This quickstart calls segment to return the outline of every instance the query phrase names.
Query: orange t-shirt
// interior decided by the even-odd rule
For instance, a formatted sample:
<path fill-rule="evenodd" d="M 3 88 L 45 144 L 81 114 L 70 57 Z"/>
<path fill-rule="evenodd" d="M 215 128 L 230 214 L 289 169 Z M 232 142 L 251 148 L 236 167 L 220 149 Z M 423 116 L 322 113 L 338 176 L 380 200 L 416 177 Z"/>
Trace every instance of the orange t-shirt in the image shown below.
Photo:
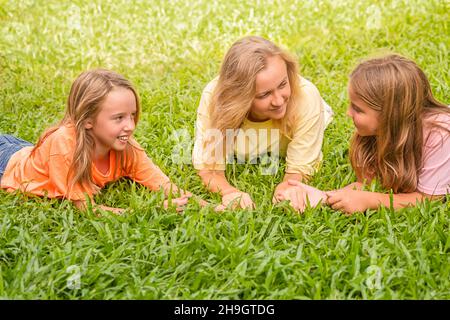
<path fill-rule="evenodd" d="M 72 161 L 76 141 L 75 128 L 69 124 L 60 127 L 45 139 L 41 145 L 31 154 L 33 147 L 25 147 L 13 154 L 8 163 L 1 181 L 1 188 L 11 192 L 18 189 L 24 192 L 51 198 L 66 198 L 72 200 L 85 200 L 85 192 L 90 197 L 95 194 L 94 190 L 85 186 L 75 185 L 70 191 L 67 177 Z M 127 165 L 122 168 L 116 159 L 116 152 L 110 152 L 110 165 L 108 173 L 104 174 L 97 169 L 94 163 L 92 163 L 92 174 L 93 182 L 100 188 L 104 187 L 106 183 L 114 181 L 121 177 L 127 177 L 153 190 L 158 190 L 161 185 L 170 180 L 150 159 L 136 141 L 131 141 L 131 149 L 133 153 L 133 163 Z"/>

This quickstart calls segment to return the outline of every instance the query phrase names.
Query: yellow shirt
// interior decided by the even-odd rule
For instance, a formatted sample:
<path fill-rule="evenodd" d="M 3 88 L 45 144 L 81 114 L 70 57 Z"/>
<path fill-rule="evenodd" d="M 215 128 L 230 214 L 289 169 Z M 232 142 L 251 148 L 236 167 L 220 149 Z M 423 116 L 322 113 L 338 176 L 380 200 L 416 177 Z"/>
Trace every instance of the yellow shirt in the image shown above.
<path fill-rule="evenodd" d="M 214 141 L 219 141 L 220 133 L 211 129 L 210 118 L 210 103 L 214 89 L 217 85 L 218 77 L 216 77 L 204 89 L 197 112 L 196 135 L 193 153 L 193 165 L 196 170 L 224 170 L 227 163 L 236 156 L 238 164 L 243 158 L 252 163 L 256 163 L 256 158 L 269 152 L 276 155 L 286 156 L 286 173 L 299 173 L 305 175 L 312 175 L 318 167 L 322 158 L 321 150 L 325 127 L 331 122 L 333 112 L 329 106 L 325 103 L 316 87 L 306 79 L 300 77 L 300 81 L 299 120 L 292 139 L 280 133 L 273 122 L 269 120 L 262 122 L 255 122 L 245 119 L 234 139 L 226 139 L 227 150 L 223 151 L 219 144 L 215 144 Z"/>

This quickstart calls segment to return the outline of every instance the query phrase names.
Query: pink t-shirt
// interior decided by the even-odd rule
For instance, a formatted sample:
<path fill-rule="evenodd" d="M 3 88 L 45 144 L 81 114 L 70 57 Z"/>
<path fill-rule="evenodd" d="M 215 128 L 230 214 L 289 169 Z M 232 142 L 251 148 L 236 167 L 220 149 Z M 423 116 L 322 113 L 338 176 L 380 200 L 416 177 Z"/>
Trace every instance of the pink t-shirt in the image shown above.
<path fill-rule="evenodd" d="M 428 195 L 442 195 L 450 193 L 450 134 L 445 130 L 437 128 L 432 128 L 426 125 L 427 122 L 433 121 L 433 122 L 437 121 L 439 125 L 450 130 L 450 114 L 442 114 L 440 115 L 431 117 L 425 121 L 424 134 L 423 159 L 423 165 L 419 174 L 417 190 Z"/>

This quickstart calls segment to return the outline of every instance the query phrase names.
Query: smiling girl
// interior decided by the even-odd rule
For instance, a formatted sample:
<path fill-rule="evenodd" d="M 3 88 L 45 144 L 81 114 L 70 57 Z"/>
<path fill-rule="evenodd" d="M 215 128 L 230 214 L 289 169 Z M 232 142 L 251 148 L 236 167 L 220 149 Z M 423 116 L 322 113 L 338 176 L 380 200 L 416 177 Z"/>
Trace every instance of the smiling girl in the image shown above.
<path fill-rule="evenodd" d="M 180 193 L 179 197 L 172 200 L 178 211 L 187 203 L 190 193 L 179 189 L 169 179 L 151 160 L 132 136 L 138 122 L 140 111 L 139 99 L 136 91 L 128 80 L 113 71 L 99 69 L 82 73 L 73 83 L 69 95 L 65 116 L 58 126 L 50 128 L 44 132 L 35 146 L 27 142 L 8 135 L 0 135 L 0 176 L 1 188 L 11 191 L 18 190 L 28 193 L 51 198 L 62 198 L 72 200 L 77 207 L 83 210 L 86 206 L 86 195 L 91 198 L 107 183 L 125 176 L 153 190 L 163 189 L 165 194 Z M 120 214 L 123 210 L 93 203 L 94 207 Z M 163 205 L 168 206 L 167 199 Z"/>
<path fill-rule="evenodd" d="M 413 205 L 427 198 L 431 199 L 440 198 L 450 192 L 450 108 L 433 97 L 430 85 L 426 76 L 416 63 L 399 55 L 393 54 L 368 60 L 358 65 L 351 75 L 348 87 L 348 93 L 350 102 L 347 113 L 354 123 L 355 130 L 350 147 L 350 159 L 358 181 L 341 189 L 328 192 L 321 197 L 334 209 L 348 213 L 359 212 L 384 206 L 390 207 L 390 195 L 386 193 L 363 191 L 363 184 L 377 178 L 384 188 L 393 192 L 393 207 L 398 208 Z"/>

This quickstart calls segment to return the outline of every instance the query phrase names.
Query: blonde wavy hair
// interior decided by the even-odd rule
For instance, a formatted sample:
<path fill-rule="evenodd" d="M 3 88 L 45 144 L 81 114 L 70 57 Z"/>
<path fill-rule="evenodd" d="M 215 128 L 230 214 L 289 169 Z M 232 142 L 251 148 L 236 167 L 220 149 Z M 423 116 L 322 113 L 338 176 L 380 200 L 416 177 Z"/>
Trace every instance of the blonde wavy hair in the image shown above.
<path fill-rule="evenodd" d="M 350 75 L 349 86 L 358 97 L 371 108 L 379 112 L 379 125 L 376 136 L 360 136 L 355 132 L 351 140 L 350 153 L 351 164 L 359 180 L 379 178 L 382 186 L 388 189 L 392 189 L 394 193 L 403 192 L 414 192 L 417 188 L 419 172 L 422 166 L 423 141 L 428 137 L 423 137 L 423 130 L 424 126 L 438 127 L 448 131 L 436 121 L 424 121 L 431 116 L 442 114 L 450 114 L 450 108 L 438 101 L 433 97 L 429 81 L 424 73 L 415 62 L 396 54 L 390 54 L 385 56 L 371 59 L 360 63 Z"/>
<path fill-rule="evenodd" d="M 211 116 L 211 127 L 217 129 L 224 133 L 226 129 L 236 129 L 240 127 L 245 119 L 249 114 L 256 92 L 256 77 L 258 73 L 266 68 L 268 57 L 278 56 L 285 61 L 291 91 L 291 95 L 288 101 L 286 113 L 282 119 L 274 121 L 275 125 L 279 128 L 282 133 L 291 138 L 295 129 L 295 123 L 297 122 L 298 112 L 296 106 L 300 95 L 299 84 L 298 66 L 296 60 L 286 52 L 270 41 L 258 36 L 247 36 L 235 42 L 228 51 L 225 56 L 221 66 L 218 82 L 213 92 L 210 104 Z"/>
<path fill-rule="evenodd" d="M 69 94 L 65 116 L 59 124 L 48 129 L 42 134 L 32 152 L 34 152 L 44 141 L 49 136 L 60 127 L 65 125 L 74 126 L 76 134 L 76 143 L 71 166 L 68 173 L 67 182 L 69 186 L 68 195 L 75 184 L 79 184 L 83 188 L 89 188 L 90 190 L 99 191 L 99 187 L 95 185 L 92 176 L 92 166 L 95 147 L 95 141 L 91 130 L 85 128 L 87 121 L 91 119 L 95 119 L 101 109 L 100 105 L 109 93 L 116 88 L 124 88 L 133 92 L 136 103 L 136 113 L 134 121 L 137 126 L 140 113 L 140 106 L 138 94 L 132 84 L 121 75 L 109 70 L 101 69 L 96 69 L 81 73 L 73 83 Z M 133 162 L 135 141 L 130 139 L 124 151 L 120 152 L 116 151 L 116 159 L 122 168 Z M 114 170 L 114 176 L 117 172 L 117 166 Z"/>

